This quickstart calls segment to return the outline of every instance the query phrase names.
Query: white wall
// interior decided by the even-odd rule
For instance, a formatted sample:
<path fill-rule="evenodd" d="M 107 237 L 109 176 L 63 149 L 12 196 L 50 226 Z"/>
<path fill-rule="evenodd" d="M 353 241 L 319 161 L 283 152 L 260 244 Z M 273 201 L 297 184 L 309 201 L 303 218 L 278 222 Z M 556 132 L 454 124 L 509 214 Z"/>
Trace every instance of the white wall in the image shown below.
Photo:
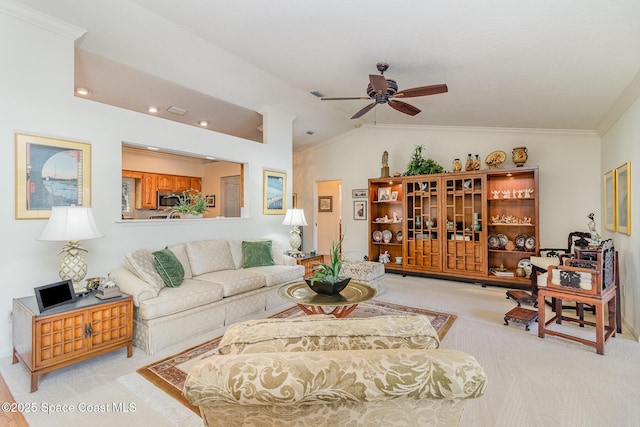
<path fill-rule="evenodd" d="M 588 214 L 593 211 L 601 225 L 601 213 L 600 138 L 593 132 L 481 128 L 382 126 L 378 125 L 360 128 L 317 147 L 294 154 L 294 190 L 298 195 L 298 207 L 304 208 L 308 223 L 315 223 L 317 216 L 314 191 L 316 182 L 338 179 L 342 181 L 344 252 L 348 258 L 360 259 L 367 253 L 368 235 L 368 222 L 353 220 L 351 189 L 368 188 L 368 178 L 380 177 L 382 152 L 388 150 L 390 173 L 404 172 L 415 145 L 425 145 L 424 155 L 438 161 L 446 170 L 450 170 L 454 158 L 460 158 L 464 164 L 467 154 L 479 154 L 484 163 L 485 156 L 496 149 L 507 152 L 507 160 L 502 167 L 514 167 L 511 158 L 512 147 L 526 146 L 529 154 L 527 166 L 538 165 L 540 173 L 540 245 L 548 247 L 564 247 L 569 231 L 587 230 Z M 304 229 L 304 248 L 315 247 L 315 243 L 308 240 L 313 236 L 312 230 Z"/>
<path fill-rule="evenodd" d="M 237 238 L 260 236 L 276 238 L 288 247 L 288 228 L 281 226 L 282 215 L 262 216 L 262 169 L 282 170 L 288 174 L 287 199 L 291 199 L 292 152 L 291 125 L 293 117 L 276 109 L 264 107 L 265 123 L 265 145 L 74 97 L 73 93 L 74 59 L 74 42 L 72 38 L 13 17 L 0 11 L 0 118 L 0 144 L 5 154 L 0 157 L 0 175 L 5 193 L 5 203 L 0 204 L 0 234 L 2 238 L 1 270 L 3 277 L 0 301 L 0 357 L 9 356 L 11 349 L 11 327 L 9 320 L 12 298 L 33 295 L 33 287 L 58 280 L 59 251 L 64 243 L 37 241 L 47 220 L 16 220 L 14 198 L 15 179 L 14 156 L 14 136 L 17 132 L 91 143 L 92 152 L 92 204 L 98 225 L 105 237 L 101 239 L 83 242 L 88 251 L 89 276 L 104 276 L 113 268 L 122 264 L 124 254 L 141 246 L 153 249 L 189 240 L 216 238 Z M 121 145 L 122 141 L 214 156 L 247 164 L 245 171 L 245 217 L 236 219 L 204 219 L 199 221 L 151 222 L 120 222 L 121 164 Z"/>
<path fill-rule="evenodd" d="M 637 178 L 640 174 L 640 99 L 637 99 L 620 119 L 608 131 L 602 138 L 602 159 L 601 176 L 609 170 L 616 168 L 626 162 L 631 162 L 631 214 L 630 222 L 632 235 L 628 235 L 605 230 L 601 233 L 604 237 L 614 239 L 615 246 L 619 253 L 622 315 L 625 324 L 637 338 L 640 334 L 640 283 L 638 279 L 640 272 L 640 209 L 637 203 L 640 199 L 640 186 Z"/>

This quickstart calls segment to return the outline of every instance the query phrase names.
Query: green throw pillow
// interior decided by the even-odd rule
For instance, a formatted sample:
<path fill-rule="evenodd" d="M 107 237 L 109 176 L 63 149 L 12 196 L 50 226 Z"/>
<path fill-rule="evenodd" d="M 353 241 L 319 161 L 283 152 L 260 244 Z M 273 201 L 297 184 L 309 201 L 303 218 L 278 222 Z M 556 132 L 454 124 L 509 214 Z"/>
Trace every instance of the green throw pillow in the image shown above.
<path fill-rule="evenodd" d="M 250 242 L 242 241 L 242 247 L 244 262 L 242 267 L 247 268 L 259 266 L 275 265 L 273 258 L 271 241 L 266 241 Z"/>
<path fill-rule="evenodd" d="M 184 278 L 184 268 L 174 253 L 166 247 L 165 249 L 153 252 L 154 260 L 154 265 L 158 273 L 161 277 L 167 287 L 176 287 L 180 285 Z"/>

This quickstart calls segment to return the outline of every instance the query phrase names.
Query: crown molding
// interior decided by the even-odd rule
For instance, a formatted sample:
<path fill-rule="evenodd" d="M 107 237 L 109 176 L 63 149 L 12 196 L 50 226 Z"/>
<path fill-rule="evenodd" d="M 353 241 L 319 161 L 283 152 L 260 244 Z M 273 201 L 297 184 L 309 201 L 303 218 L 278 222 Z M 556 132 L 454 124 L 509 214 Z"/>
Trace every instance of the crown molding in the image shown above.
<path fill-rule="evenodd" d="M 37 10 L 11 0 L 0 0 L 0 12 L 13 17 L 63 36 L 74 41 L 83 36 L 87 31 L 81 28 L 49 15 Z"/>
<path fill-rule="evenodd" d="M 597 128 L 597 132 L 600 136 L 604 136 L 607 132 L 624 114 L 636 100 L 640 98 L 640 71 L 625 89 L 621 95 L 598 126 Z"/>

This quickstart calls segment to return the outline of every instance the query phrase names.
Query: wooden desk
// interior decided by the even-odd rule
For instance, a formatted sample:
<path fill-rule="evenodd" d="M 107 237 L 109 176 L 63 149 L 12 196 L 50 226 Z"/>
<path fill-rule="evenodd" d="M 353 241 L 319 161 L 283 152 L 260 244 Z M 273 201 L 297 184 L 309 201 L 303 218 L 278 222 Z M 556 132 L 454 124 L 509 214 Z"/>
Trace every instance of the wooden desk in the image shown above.
<path fill-rule="evenodd" d="M 541 287 L 538 291 L 538 333 L 539 337 L 544 338 L 545 334 L 557 336 L 578 342 L 596 348 L 597 354 L 604 355 L 604 347 L 605 343 L 611 336 L 615 336 L 616 330 L 616 286 L 612 285 L 602 292 L 602 296 L 597 296 L 574 294 Z M 595 341 L 588 340 L 564 333 L 548 329 L 547 326 L 554 322 L 560 325 L 563 320 L 572 322 L 582 325 L 594 326 L 596 338 Z M 562 315 L 562 299 L 575 302 L 592 305 L 595 309 L 596 320 L 595 323 L 577 318 Z M 552 318 L 545 322 L 545 296 L 555 298 L 555 314 Z M 608 310 L 608 321 L 605 326 L 605 315 L 604 317 L 605 305 Z"/>

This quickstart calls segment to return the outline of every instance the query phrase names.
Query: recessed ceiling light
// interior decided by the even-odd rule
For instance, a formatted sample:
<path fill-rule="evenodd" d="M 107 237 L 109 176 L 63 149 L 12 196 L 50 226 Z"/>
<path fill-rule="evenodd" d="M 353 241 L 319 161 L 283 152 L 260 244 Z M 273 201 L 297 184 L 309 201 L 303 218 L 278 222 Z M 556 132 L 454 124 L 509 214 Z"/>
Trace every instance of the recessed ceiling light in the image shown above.
<path fill-rule="evenodd" d="M 80 87 L 76 89 L 76 93 L 80 95 L 88 95 L 90 93 L 90 89 Z"/>
<path fill-rule="evenodd" d="M 205 127 L 209 125 L 208 121 L 202 120 L 197 123 L 202 127 Z"/>
<path fill-rule="evenodd" d="M 211 160 L 215 160 L 216 158 L 212 156 L 206 156 L 206 159 Z"/>
<path fill-rule="evenodd" d="M 160 149 L 156 147 L 147 146 L 149 147 L 146 147 L 148 150 L 157 151 Z"/>
<path fill-rule="evenodd" d="M 153 106 L 149 106 L 151 107 L 148 107 L 148 112 L 151 113 L 156 113 L 158 112 L 158 108 Z"/>

